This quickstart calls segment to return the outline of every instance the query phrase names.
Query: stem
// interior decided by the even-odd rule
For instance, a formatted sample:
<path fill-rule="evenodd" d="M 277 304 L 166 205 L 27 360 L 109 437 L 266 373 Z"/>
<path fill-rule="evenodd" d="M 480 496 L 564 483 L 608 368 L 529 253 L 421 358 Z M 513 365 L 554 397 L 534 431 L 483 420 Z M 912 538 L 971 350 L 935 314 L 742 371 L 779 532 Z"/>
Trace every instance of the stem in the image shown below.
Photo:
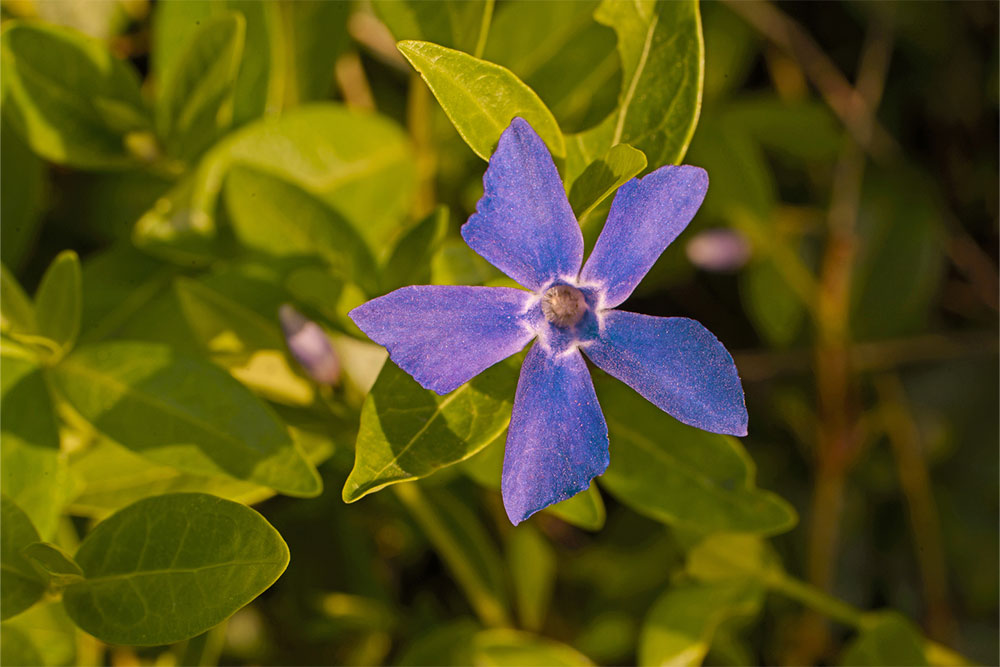
<path fill-rule="evenodd" d="M 480 30 L 473 55 L 477 58 L 481 58 L 484 52 L 486 44 L 494 10 L 494 6 L 495 0 L 485 0 L 483 10 L 481 21 Z"/>
<path fill-rule="evenodd" d="M 809 608 L 845 625 L 859 628 L 863 625 L 864 612 L 828 594 L 817 588 L 783 573 L 778 573 L 768 579 L 767 584 L 772 591 L 799 602 Z"/>
<path fill-rule="evenodd" d="M 417 189 L 413 206 L 414 219 L 421 219 L 431 212 L 435 205 L 435 180 L 437 165 L 437 158 L 432 137 L 430 95 L 429 90 L 418 73 L 411 73 L 407 105 L 407 127 L 416 152 Z"/>

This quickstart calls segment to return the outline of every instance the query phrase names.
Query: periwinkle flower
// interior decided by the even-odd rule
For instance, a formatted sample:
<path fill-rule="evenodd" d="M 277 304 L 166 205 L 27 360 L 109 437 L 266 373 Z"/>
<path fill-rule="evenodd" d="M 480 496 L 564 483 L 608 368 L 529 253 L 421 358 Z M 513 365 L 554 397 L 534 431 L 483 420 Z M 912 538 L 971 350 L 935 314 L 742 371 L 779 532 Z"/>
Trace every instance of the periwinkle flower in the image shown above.
<path fill-rule="evenodd" d="M 583 264 L 584 241 L 555 166 L 543 142 L 526 121 L 516 117 L 502 135 L 484 177 L 484 196 L 460 232 L 470 247 L 525 288 L 410 285 L 351 310 L 350 317 L 370 338 L 387 348 L 392 360 L 424 387 L 445 395 L 535 340 L 521 368 L 508 432 L 502 477 L 502 495 L 508 516 L 515 525 L 541 509 L 583 491 L 609 464 L 608 430 L 583 355 L 683 423 L 718 433 L 746 435 L 747 417 L 742 388 L 732 357 L 712 334 L 694 320 L 641 315 L 614 309 L 625 301 L 662 252 L 687 225 L 703 201 L 709 183 L 705 170 L 690 166 L 666 166 L 624 184 L 615 195 L 605 226 L 587 262 Z"/>

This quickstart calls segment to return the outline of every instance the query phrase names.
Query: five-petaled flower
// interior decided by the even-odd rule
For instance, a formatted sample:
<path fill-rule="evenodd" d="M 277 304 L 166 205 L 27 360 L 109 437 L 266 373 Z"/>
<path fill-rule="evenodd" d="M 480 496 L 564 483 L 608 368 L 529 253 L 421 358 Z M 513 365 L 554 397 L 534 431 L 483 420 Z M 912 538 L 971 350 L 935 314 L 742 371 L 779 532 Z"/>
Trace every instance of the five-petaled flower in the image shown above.
<path fill-rule="evenodd" d="M 508 516 L 515 525 L 541 509 L 583 491 L 609 464 L 608 430 L 583 356 L 683 423 L 718 433 L 746 435 L 747 417 L 742 388 L 732 357 L 711 333 L 692 319 L 648 316 L 614 309 L 626 300 L 663 251 L 687 225 L 703 201 L 709 183 L 705 170 L 690 166 L 666 166 L 624 184 L 616 193 L 604 228 L 587 262 L 583 264 L 584 241 L 555 166 L 543 142 L 526 121 L 516 117 L 502 135 L 484 176 L 484 195 L 461 231 L 467 245 L 525 288 L 457 286 L 407 286 L 351 310 L 350 317 L 369 337 L 388 349 L 391 359 L 421 385 L 440 394 L 448 393 L 535 340 L 522 365 L 509 426 L 502 475 L 502 496 Z"/>

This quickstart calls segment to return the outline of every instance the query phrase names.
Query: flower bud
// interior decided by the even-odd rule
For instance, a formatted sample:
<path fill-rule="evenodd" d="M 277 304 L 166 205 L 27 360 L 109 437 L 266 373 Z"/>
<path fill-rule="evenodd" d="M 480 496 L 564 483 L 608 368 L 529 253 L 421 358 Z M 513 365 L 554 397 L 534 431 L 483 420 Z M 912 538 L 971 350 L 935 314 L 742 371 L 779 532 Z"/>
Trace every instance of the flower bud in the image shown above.
<path fill-rule="evenodd" d="M 335 385 L 339 382 L 340 364 L 337 355 L 327 335 L 319 325 L 309 320 L 288 303 L 279 307 L 279 318 L 290 352 L 312 379 L 321 384 Z"/>
<path fill-rule="evenodd" d="M 686 244 L 686 253 L 692 264 L 705 271 L 718 272 L 733 272 L 739 270 L 749 260 L 752 250 L 749 242 L 743 234 L 731 229 L 718 228 L 704 231 L 698 234 Z"/>

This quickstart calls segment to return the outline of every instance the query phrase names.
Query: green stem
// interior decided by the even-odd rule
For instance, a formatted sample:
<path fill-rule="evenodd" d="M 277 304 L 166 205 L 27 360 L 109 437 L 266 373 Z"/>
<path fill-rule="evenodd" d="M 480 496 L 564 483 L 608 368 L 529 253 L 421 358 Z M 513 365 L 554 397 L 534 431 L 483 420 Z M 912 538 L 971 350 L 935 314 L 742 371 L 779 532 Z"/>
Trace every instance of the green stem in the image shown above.
<path fill-rule="evenodd" d="M 494 9 L 494 4 L 495 0 L 485 0 L 483 10 L 479 34 L 473 55 L 477 58 L 481 58 L 484 52 L 491 23 Z"/>
<path fill-rule="evenodd" d="M 811 585 L 782 573 L 778 573 L 768 579 L 767 584 L 772 591 L 798 601 L 807 607 L 843 624 L 860 629 L 864 624 L 864 612 L 830 595 Z"/>

